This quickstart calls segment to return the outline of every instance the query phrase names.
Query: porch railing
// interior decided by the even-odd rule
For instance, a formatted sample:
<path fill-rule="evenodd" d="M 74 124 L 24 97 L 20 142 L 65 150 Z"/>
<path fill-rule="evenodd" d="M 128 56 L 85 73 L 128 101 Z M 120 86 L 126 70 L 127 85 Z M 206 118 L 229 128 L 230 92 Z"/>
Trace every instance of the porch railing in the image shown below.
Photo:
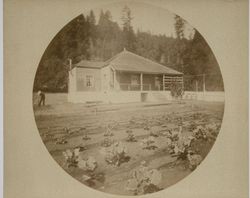
<path fill-rule="evenodd" d="M 141 84 L 132 84 L 120 83 L 120 89 L 124 91 L 139 91 L 141 86 L 139 85 Z"/>
<path fill-rule="evenodd" d="M 139 84 L 134 84 L 124 83 L 120 83 L 120 90 L 125 91 L 140 91 L 141 89 L 141 85 Z M 142 86 L 142 90 L 145 91 L 159 91 L 163 90 L 163 86 L 161 85 L 156 86 L 151 84 L 143 84 Z"/>

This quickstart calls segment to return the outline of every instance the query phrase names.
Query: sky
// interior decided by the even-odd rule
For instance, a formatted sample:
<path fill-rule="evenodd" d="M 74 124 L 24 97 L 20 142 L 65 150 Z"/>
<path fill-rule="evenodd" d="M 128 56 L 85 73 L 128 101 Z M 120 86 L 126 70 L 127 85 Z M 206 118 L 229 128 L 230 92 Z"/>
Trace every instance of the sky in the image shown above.
<path fill-rule="evenodd" d="M 174 22 L 174 17 L 175 15 L 167 10 L 149 5 L 149 4 L 134 2 L 136 1 L 129 1 L 125 2 L 122 2 L 107 4 L 101 7 L 93 8 L 93 10 L 96 16 L 96 20 L 98 21 L 101 9 L 105 10 L 104 11 L 108 10 L 111 12 L 112 16 L 112 20 L 116 22 L 121 26 L 122 24 L 121 18 L 122 12 L 123 7 L 126 5 L 131 9 L 132 16 L 133 18 L 132 23 L 132 27 L 133 25 L 135 31 L 139 30 L 143 31 L 150 32 L 153 34 L 164 34 L 167 36 L 171 36 L 175 37 Z M 193 27 L 188 24 L 186 24 L 185 31 L 185 36 L 187 39 L 190 35 L 193 35 Z"/>

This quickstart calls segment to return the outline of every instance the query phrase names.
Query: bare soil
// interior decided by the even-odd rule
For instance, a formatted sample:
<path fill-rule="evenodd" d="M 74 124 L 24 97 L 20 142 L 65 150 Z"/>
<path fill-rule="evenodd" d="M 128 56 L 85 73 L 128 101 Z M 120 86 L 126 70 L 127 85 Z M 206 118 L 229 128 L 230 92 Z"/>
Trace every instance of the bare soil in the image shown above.
<path fill-rule="evenodd" d="M 191 173 L 185 160 L 178 160 L 170 155 L 167 149 L 166 138 L 162 136 L 156 137 L 156 148 L 151 150 L 143 149 L 139 142 L 144 138 L 149 136 L 149 131 L 144 129 L 145 125 L 149 125 L 152 131 L 163 131 L 169 129 L 177 129 L 181 122 L 183 129 L 183 135 L 187 135 L 191 134 L 191 125 L 199 125 L 211 123 L 222 123 L 224 108 L 224 103 L 189 101 L 180 101 L 161 103 L 141 103 L 119 104 L 75 104 L 67 103 L 65 99 L 65 95 L 58 96 L 52 95 L 47 96 L 47 101 L 51 101 L 46 106 L 38 107 L 34 103 L 34 110 L 35 118 L 40 135 L 45 145 L 49 152 L 59 165 L 63 167 L 69 174 L 81 182 L 95 189 L 109 193 L 123 195 L 133 195 L 133 193 L 125 189 L 127 180 L 131 177 L 131 171 L 139 166 L 142 160 L 146 161 L 149 167 L 157 169 L 162 173 L 162 180 L 159 187 L 163 189 L 174 184 Z M 82 156 L 92 156 L 98 161 L 98 166 L 95 172 L 97 176 L 95 180 L 90 183 L 82 181 L 82 175 L 86 173 L 78 168 L 68 168 L 64 166 L 64 158 L 62 154 L 63 151 L 74 148 L 80 145 L 84 145 L 87 149 L 82 152 Z M 107 125 L 113 126 L 112 132 L 115 135 L 111 137 L 113 141 L 121 141 L 127 146 L 129 159 L 125 161 L 118 167 L 107 164 L 101 152 L 104 135 Z M 213 141 L 204 141 L 200 140 L 195 142 L 193 147 L 204 159 L 215 142 Z M 137 142 L 126 142 L 127 135 L 126 129 L 132 129 L 136 138 Z M 57 138 L 65 137 L 68 143 L 62 144 L 56 144 Z M 86 131 L 90 138 L 88 141 L 82 139 Z M 69 129 L 70 133 L 64 131 L 65 126 Z M 60 103 L 55 102 L 59 99 Z M 79 130 L 81 128 L 85 129 Z"/>

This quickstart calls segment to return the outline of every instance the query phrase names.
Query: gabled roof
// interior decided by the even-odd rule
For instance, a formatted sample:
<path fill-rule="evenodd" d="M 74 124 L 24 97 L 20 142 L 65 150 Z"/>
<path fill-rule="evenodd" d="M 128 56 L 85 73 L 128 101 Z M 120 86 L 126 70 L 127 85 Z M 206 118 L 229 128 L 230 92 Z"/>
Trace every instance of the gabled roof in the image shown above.
<path fill-rule="evenodd" d="M 170 68 L 160 64 L 152 61 L 141 56 L 135 54 L 126 50 L 123 51 L 107 61 L 106 60 L 106 65 L 111 65 L 115 70 L 119 71 L 136 72 L 146 73 L 165 74 L 170 74 L 181 75 L 182 73 Z"/>
<path fill-rule="evenodd" d="M 134 72 L 146 73 L 157 74 L 166 74 L 181 75 L 182 73 L 170 68 L 150 60 L 141 56 L 135 54 L 124 49 L 125 50 L 121 52 L 115 56 L 105 62 L 99 61 L 89 61 L 83 60 L 78 63 L 73 65 L 73 67 L 79 67 L 94 68 L 99 69 L 106 66 L 112 66 L 115 70 L 119 71 Z"/>

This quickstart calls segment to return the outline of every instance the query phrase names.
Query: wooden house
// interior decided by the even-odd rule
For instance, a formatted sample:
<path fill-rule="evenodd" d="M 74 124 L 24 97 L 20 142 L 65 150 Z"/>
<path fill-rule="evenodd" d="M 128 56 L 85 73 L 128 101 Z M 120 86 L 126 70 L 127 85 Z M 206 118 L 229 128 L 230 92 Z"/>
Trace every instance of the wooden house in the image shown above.
<path fill-rule="evenodd" d="M 171 100 L 170 88 L 171 82 L 183 83 L 183 74 L 175 70 L 135 54 L 124 49 L 123 51 L 105 62 L 83 60 L 78 63 L 71 66 L 72 69 L 69 72 L 68 101 L 73 103 L 84 102 L 105 102 L 116 103 L 137 102 L 158 101 Z"/>

